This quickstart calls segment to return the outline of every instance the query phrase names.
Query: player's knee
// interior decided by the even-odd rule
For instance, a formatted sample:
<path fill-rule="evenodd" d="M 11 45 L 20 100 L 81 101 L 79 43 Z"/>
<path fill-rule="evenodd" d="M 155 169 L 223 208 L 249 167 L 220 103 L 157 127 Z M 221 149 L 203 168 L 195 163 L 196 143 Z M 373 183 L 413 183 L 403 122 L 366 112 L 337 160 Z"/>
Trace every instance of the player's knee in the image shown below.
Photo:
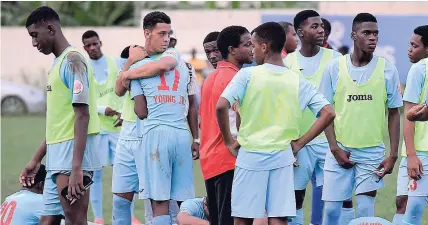
<path fill-rule="evenodd" d="M 331 202 L 325 201 L 324 210 L 324 216 L 326 221 L 332 221 L 330 222 L 336 221 L 338 222 L 340 216 L 342 204 L 344 203 L 340 202 Z"/>
<path fill-rule="evenodd" d="M 152 200 L 151 202 L 153 214 L 154 217 L 164 215 L 169 215 L 169 201 L 158 201 Z"/>
<path fill-rule="evenodd" d="M 406 195 L 402 195 L 404 196 L 397 196 L 396 199 L 396 205 L 397 213 L 400 214 L 404 214 L 406 211 L 408 196 Z"/>
<path fill-rule="evenodd" d="M 356 196 L 361 195 L 363 195 L 371 197 L 374 197 L 372 198 L 376 197 L 377 193 L 377 191 L 375 190 L 373 191 L 367 192 L 359 194 Z"/>
<path fill-rule="evenodd" d="M 348 199 L 350 200 L 347 200 L 342 203 L 342 207 L 345 208 L 353 208 L 353 204 L 352 199 Z"/>
<path fill-rule="evenodd" d="M 133 192 L 129 192 L 127 193 L 112 193 L 115 195 L 125 199 L 131 202 L 132 202 L 134 197 L 134 193 Z"/>
<path fill-rule="evenodd" d="M 305 190 L 295 190 L 296 207 L 297 209 L 301 209 L 303 207 L 303 203 L 305 196 L 305 191 L 307 190 L 303 189 Z"/>

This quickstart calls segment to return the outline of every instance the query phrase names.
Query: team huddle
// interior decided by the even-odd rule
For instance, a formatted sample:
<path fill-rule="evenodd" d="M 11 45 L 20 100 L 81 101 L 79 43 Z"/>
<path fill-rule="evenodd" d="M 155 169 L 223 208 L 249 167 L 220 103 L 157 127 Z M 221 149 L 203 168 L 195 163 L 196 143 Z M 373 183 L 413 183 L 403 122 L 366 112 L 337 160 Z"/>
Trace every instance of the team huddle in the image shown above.
<path fill-rule="evenodd" d="M 88 59 L 68 42 L 62 32 L 58 14 L 51 8 L 44 6 L 33 11 L 25 23 L 34 47 L 46 55 L 55 54 L 55 59 L 48 76 L 46 126 L 46 137 L 20 175 L 22 190 L 6 198 L 2 206 L 2 225 L 36 224 L 59 225 L 63 219 L 66 225 L 89 224 L 87 217 L 90 202 L 96 224 L 104 224 L 102 212 L 102 167 L 113 166 L 112 225 L 142 224 L 134 217 L 134 200 L 143 199 L 145 206 L 145 224 L 162 225 L 178 224 L 183 225 L 268 225 L 303 225 L 303 206 L 307 184 L 312 181 L 313 191 L 311 225 L 348 225 L 354 218 L 375 217 L 375 196 L 385 186 L 383 178 L 392 172 L 398 158 L 400 134 L 400 109 L 404 102 L 402 159 L 398 170 L 395 225 L 419 225 L 428 200 L 428 121 L 428 62 L 428 25 L 417 27 L 410 39 L 409 58 L 413 64 L 409 71 L 405 91 L 402 95 L 397 68 L 393 63 L 373 54 L 377 46 L 379 31 L 376 17 L 368 13 L 359 13 L 353 20 L 351 38 L 354 44 L 352 53 L 343 55 L 330 48 L 326 41 L 329 24 L 314 10 L 305 10 L 296 14 L 293 22 L 267 22 L 250 31 L 241 26 L 231 26 L 209 33 L 202 42 L 208 60 L 215 68 L 201 86 L 199 109 L 196 96 L 198 92 L 193 66 L 183 60 L 175 47 L 177 39 L 171 27 L 172 21 L 165 13 L 156 11 L 145 15 L 143 22 L 145 46 L 128 45 L 117 58 L 102 55 L 100 36 L 90 29 L 81 36 Z M 200 160 L 207 196 L 196 199 L 193 172 L 193 160 Z M 384 141 L 385 123 L 388 131 L 390 152 L 387 157 Z M 297 49 L 297 36 L 302 48 Z M 46 167 L 40 163 L 46 157 Z M 357 203 L 354 210 L 353 195 Z"/>

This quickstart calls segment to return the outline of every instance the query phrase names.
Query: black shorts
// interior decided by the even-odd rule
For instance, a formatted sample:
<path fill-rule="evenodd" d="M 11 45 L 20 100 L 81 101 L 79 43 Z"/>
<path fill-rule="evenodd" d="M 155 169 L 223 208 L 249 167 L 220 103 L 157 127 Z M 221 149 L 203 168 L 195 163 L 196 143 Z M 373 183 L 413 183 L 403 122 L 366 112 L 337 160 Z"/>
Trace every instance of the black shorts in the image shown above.
<path fill-rule="evenodd" d="M 231 215 L 231 196 L 234 173 L 234 170 L 231 170 L 211 178 L 205 181 L 206 188 L 207 194 L 207 201 L 209 216 L 210 225 L 234 225 L 233 218 Z"/>

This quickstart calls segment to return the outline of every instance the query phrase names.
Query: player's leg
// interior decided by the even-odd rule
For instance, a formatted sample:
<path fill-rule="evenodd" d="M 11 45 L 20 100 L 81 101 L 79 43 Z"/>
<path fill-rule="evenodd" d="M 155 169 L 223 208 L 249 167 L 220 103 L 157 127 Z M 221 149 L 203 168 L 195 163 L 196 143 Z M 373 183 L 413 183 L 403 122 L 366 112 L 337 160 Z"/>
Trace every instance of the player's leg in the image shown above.
<path fill-rule="evenodd" d="M 179 212 L 179 203 L 180 203 L 180 206 L 182 202 L 176 202 L 178 201 L 172 200 L 171 202 L 170 200 L 169 209 L 169 213 L 171 217 L 172 225 L 177 224 L 177 216 Z"/>
<path fill-rule="evenodd" d="M 322 194 L 322 186 L 317 186 L 317 180 L 316 175 L 314 170 L 313 176 L 311 177 L 312 189 L 312 209 L 311 220 L 311 224 L 316 225 L 320 225 L 322 222 L 322 215 L 324 206 L 324 202 L 321 200 Z"/>
<path fill-rule="evenodd" d="M 407 172 L 407 158 L 403 157 L 401 161 L 399 167 L 397 179 L 397 186 L 396 207 L 396 214 L 394 215 L 393 222 L 394 225 L 401 225 L 403 220 L 403 217 L 406 211 L 407 202 L 408 196 L 407 197 L 408 191 L 408 184 L 409 180 Z"/>
<path fill-rule="evenodd" d="M 339 218 L 340 220 L 342 206 L 344 201 L 352 198 L 355 180 L 355 168 L 345 169 L 339 165 L 334 157 L 330 151 L 326 154 L 324 169 L 323 194 L 322 199 L 324 202 L 324 206 L 323 225 L 339 225 Z"/>
<path fill-rule="evenodd" d="M 287 166 L 272 170 L 269 171 L 269 175 L 267 188 L 266 201 L 266 211 L 268 218 L 269 224 L 280 225 L 287 225 L 288 223 L 287 218 L 296 216 L 295 199 L 293 188 L 293 183 L 289 180 L 293 180 L 294 172 L 293 165 Z"/>
<path fill-rule="evenodd" d="M 141 146 L 139 145 L 140 141 L 136 140 L 127 140 L 119 139 L 116 149 L 115 154 L 115 162 L 113 165 L 113 173 L 112 184 L 113 200 L 112 221 L 113 225 L 132 225 L 132 204 L 134 196 L 139 190 L 139 182 L 138 177 L 137 170 L 132 149 L 136 149 Z"/>
<path fill-rule="evenodd" d="M 231 203 L 231 210 L 235 225 L 251 225 L 254 218 L 262 218 L 265 216 L 267 196 L 269 177 L 269 171 L 259 171 L 249 170 L 238 167 L 236 167 L 232 184 Z M 295 204 L 291 207 L 293 208 L 292 213 L 295 214 Z M 289 190 L 294 190 L 291 186 Z"/>
<path fill-rule="evenodd" d="M 94 223 L 103 224 L 102 199 L 102 181 L 103 173 L 102 169 L 94 171 L 93 182 L 90 189 L 90 199 L 92 211 L 95 217 Z M 100 159 L 103 167 L 109 165 L 109 134 L 99 134 L 97 146 Z"/>
<path fill-rule="evenodd" d="M 61 206 L 58 194 L 57 187 L 52 178 L 53 171 L 47 171 L 46 178 L 45 178 L 43 194 L 44 204 L 42 216 L 40 217 L 39 224 L 42 225 L 59 225 L 61 222 L 62 216 L 60 215 L 64 214 L 64 213 Z"/>
<path fill-rule="evenodd" d="M 428 196 L 409 196 L 406 210 L 402 223 L 404 225 L 420 225 L 421 223 L 422 216 L 424 212 L 426 206 L 428 202 Z"/>
<path fill-rule="evenodd" d="M 290 225 L 302 225 L 304 220 L 303 209 L 303 202 L 305 197 L 306 187 L 310 180 L 314 170 L 316 162 L 316 157 L 312 154 L 313 148 L 309 145 L 302 148 L 298 153 L 296 157 L 296 163 L 300 166 L 294 167 L 294 187 L 295 191 L 296 211 L 296 217 L 291 220 Z"/>
<path fill-rule="evenodd" d="M 152 225 L 153 223 L 153 212 L 150 199 L 144 199 L 145 218 L 145 225 Z"/>
<path fill-rule="evenodd" d="M 225 225 L 233 223 L 234 220 L 232 216 L 232 205 L 231 201 L 232 197 L 232 190 L 234 175 L 234 170 L 230 170 L 222 174 L 217 177 L 217 181 L 215 185 L 216 202 L 218 211 L 218 224 L 221 225 Z"/>
<path fill-rule="evenodd" d="M 69 182 L 69 177 L 72 171 L 61 171 L 55 175 L 54 175 L 56 182 L 59 197 L 62 207 L 64 211 L 65 220 L 66 224 L 79 225 L 87 225 L 87 214 L 89 202 L 89 192 L 87 192 L 83 195 L 79 196 L 81 197 L 71 205 L 69 203 L 61 194 L 61 191 L 68 186 Z M 83 171 L 83 176 L 87 176 L 92 177 L 94 172 Z"/>
<path fill-rule="evenodd" d="M 216 193 L 215 186 L 217 179 L 217 177 L 213 177 L 211 178 L 206 180 L 205 183 L 206 190 L 207 196 L 207 203 L 209 215 L 210 215 L 208 219 L 209 219 L 210 224 L 217 225 L 218 223 L 218 210 L 216 198 Z"/>
<path fill-rule="evenodd" d="M 355 217 L 355 211 L 353 207 L 353 204 L 352 199 L 348 199 L 348 200 L 343 201 L 340 218 L 339 219 L 339 224 L 349 224 Z"/>

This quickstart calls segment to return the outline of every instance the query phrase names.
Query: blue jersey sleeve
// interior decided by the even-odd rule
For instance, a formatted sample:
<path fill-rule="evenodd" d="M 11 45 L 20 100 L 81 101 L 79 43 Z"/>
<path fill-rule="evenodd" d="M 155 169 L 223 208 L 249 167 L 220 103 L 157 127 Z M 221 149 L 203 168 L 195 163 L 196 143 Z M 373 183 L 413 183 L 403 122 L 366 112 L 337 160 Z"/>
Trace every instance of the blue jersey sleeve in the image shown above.
<path fill-rule="evenodd" d="M 241 69 L 234 77 L 228 85 L 223 92 L 221 96 L 222 97 L 228 100 L 230 104 L 230 108 L 235 102 L 238 102 L 240 106 L 241 105 L 246 92 L 247 87 L 249 82 L 251 78 L 251 73 L 250 71 L 251 67 Z"/>
<path fill-rule="evenodd" d="M 412 65 L 408 73 L 407 79 L 406 82 L 406 87 L 404 93 L 403 100 L 411 103 L 418 104 L 419 102 L 420 97 L 422 93 L 425 80 L 426 66 L 423 60 L 413 65 Z"/>
<path fill-rule="evenodd" d="M 63 82 L 66 87 L 70 90 L 72 97 L 72 104 L 78 103 L 83 104 L 89 104 L 89 84 L 87 64 L 88 63 L 82 55 L 78 53 L 74 52 L 70 52 L 63 61 L 60 68 L 60 75 Z"/>
<path fill-rule="evenodd" d="M 323 74 L 318 90 L 330 103 L 330 104 L 334 104 L 333 99 L 337 82 L 338 74 L 339 68 L 338 70 L 338 65 L 339 61 L 338 58 L 336 58 L 328 64 L 323 73 Z"/>
<path fill-rule="evenodd" d="M 388 108 L 398 108 L 403 106 L 403 104 L 401 92 L 401 84 L 400 84 L 398 71 L 395 65 L 386 60 L 385 63 L 385 78 L 386 82 L 387 102 Z"/>
<path fill-rule="evenodd" d="M 130 92 L 131 96 L 131 99 L 134 99 L 135 96 L 143 95 L 143 92 L 140 80 L 139 79 L 137 80 L 132 80 L 131 83 L 131 88 Z"/>

